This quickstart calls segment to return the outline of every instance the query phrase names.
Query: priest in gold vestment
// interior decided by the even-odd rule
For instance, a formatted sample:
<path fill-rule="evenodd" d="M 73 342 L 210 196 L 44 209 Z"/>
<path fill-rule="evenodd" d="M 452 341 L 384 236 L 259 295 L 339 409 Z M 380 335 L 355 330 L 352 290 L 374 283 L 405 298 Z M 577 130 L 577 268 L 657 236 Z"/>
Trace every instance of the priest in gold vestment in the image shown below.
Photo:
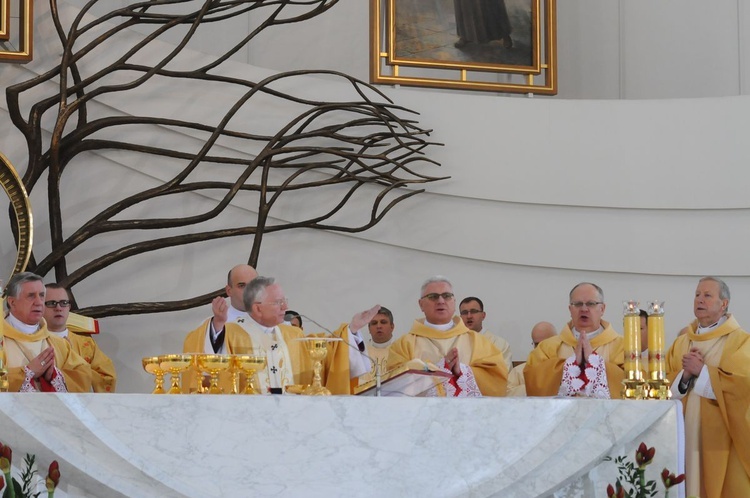
<path fill-rule="evenodd" d="M 228 305 L 223 301 L 215 301 L 211 327 L 225 332 L 227 340 L 232 340 L 232 352 L 241 353 L 253 348 L 265 350 L 267 361 L 267 370 L 256 374 L 255 384 L 263 394 L 288 394 L 287 388 L 312 384 L 314 363 L 306 348 L 305 342 L 298 340 L 306 337 L 301 329 L 283 323 L 288 304 L 282 288 L 273 278 L 258 276 L 246 285 L 243 295 L 244 306 L 250 317 L 241 324 L 227 322 Z M 334 394 L 350 394 L 350 356 L 359 361 L 361 354 L 347 325 L 343 325 L 337 332 L 329 337 L 342 339 L 330 344 L 323 368 L 322 377 L 323 385 Z M 378 307 L 356 315 L 351 327 L 362 327 L 374 315 Z"/>
<path fill-rule="evenodd" d="M 68 329 L 71 302 L 68 290 L 60 284 L 51 283 L 45 285 L 46 290 L 44 316 L 47 327 L 50 334 L 67 341 L 75 352 L 83 358 L 91 367 L 92 381 L 92 388 L 94 392 L 109 393 L 115 392 L 116 384 L 116 371 L 112 361 L 99 347 L 94 339 L 88 334 L 80 334 Z"/>
<path fill-rule="evenodd" d="M 9 312 L 3 324 L 3 345 L 6 357 L 9 386 L 11 392 L 27 392 L 42 391 L 53 392 L 89 392 L 91 388 L 91 370 L 88 364 L 77 354 L 71 348 L 67 341 L 50 335 L 43 317 L 45 288 L 41 277 L 29 272 L 24 272 L 13 275 L 7 286 L 7 304 Z"/>
<path fill-rule="evenodd" d="M 587 375 L 578 387 L 577 395 L 602 397 L 605 389 L 609 391 L 606 397 L 619 398 L 624 374 L 624 349 L 622 336 L 616 333 L 609 323 L 602 319 L 606 306 L 601 288 L 594 284 L 585 282 L 574 286 L 569 295 L 571 320 L 563 329 L 559 335 L 545 340 L 530 352 L 524 371 L 524 376 L 527 396 L 555 396 L 559 394 L 570 394 L 569 390 L 563 393 L 561 387 L 569 377 L 564 374 L 570 364 L 569 360 L 575 357 L 577 364 L 586 364 L 578 373 Z M 597 387 L 591 391 L 586 390 L 587 387 Z"/>
<path fill-rule="evenodd" d="M 694 298 L 694 313 L 697 319 L 692 322 L 686 334 L 678 337 L 667 353 L 667 375 L 673 382 L 671 389 L 674 398 L 682 400 L 685 414 L 686 466 L 686 495 L 704 498 L 729 498 L 750 496 L 750 335 L 742 329 L 732 314 L 728 313 L 730 297 L 728 286 L 720 278 L 704 277 L 699 281 Z"/>
<path fill-rule="evenodd" d="M 445 277 L 437 276 L 429 279 L 422 285 L 419 303 L 421 309 L 425 315 L 424 319 L 415 320 L 409 333 L 399 338 L 391 345 L 388 360 L 389 369 L 413 359 L 419 359 L 445 369 L 453 374 L 449 388 L 452 395 L 464 395 L 505 396 L 506 392 L 508 371 L 501 351 L 482 335 L 467 328 L 459 316 L 454 316 L 456 305 L 452 284 Z"/>

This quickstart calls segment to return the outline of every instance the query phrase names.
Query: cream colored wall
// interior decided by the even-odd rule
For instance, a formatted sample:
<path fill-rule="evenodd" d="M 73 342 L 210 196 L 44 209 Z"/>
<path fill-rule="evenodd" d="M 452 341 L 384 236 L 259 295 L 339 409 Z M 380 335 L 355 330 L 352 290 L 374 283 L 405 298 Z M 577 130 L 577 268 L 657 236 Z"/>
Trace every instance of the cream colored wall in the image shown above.
<path fill-rule="evenodd" d="M 293 308 L 331 329 L 373 303 L 385 304 L 395 312 L 398 333 L 404 333 L 419 312 L 417 301 L 421 281 L 437 272 L 452 278 L 457 296 L 478 295 L 485 301 L 488 327 L 509 339 L 517 360 L 529 353 L 529 330 L 536 321 L 549 320 L 561 327 L 567 318 L 567 293 L 575 283 L 586 280 L 602 285 L 609 306 L 604 316 L 619 325 L 622 299 L 666 299 L 668 340 L 692 318 L 692 294 L 699 275 L 724 275 L 733 292 L 732 306 L 741 323 L 747 323 L 750 298 L 750 267 L 743 248 L 748 239 L 747 169 L 745 163 L 750 98 L 724 85 L 742 88 L 744 46 L 735 45 L 733 77 L 691 69 L 694 79 L 685 78 L 683 64 L 659 75 L 633 68 L 648 62 L 645 52 L 676 46 L 669 27 L 690 12 L 714 29 L 728 23 L 711 17 L 731 13 L 727 6 L 706 9 L 698 2 L 682 2 L 680 12 L 667 11 L 667 2 L 566 2 L 560 6 L 561 38 L 575 41 L 561 47 L 561 97 L 532 99 L 488 94 L 400 88 L 383 88 L 397 103 L 418 111 L 421 125 L 434 129 L 433 139 L 446 145 L 431 152 L 450 180 L 428 186 L 428 191 L 400 205 L 379 225 L 364 234 L 346 235 L 305 230 L 265 236 L 259 272 L 280 278 Z M 188 297 L 222 286 L 227 268 L 247 257 L 251 239 L 211 242 L 119 265 L 75 288 L 82 304 Z M 147 392 L 150 380 L 140 367 L 141 356 L 180 351 L 183 336 L 207 315 L 208 307 L 175 314 L 104 318 L 100 345 L 116 360 L 122 392 Z M 169 172 L 116 155 L 91 155 L 81 162 L 107 174 L 92 180 L 84 168 L 66 173 L 65 200 L 66 234 L 85 219 L 85 214 L 129 191 L 151 186 Z M 315 24 L 317 49 L 295 42 L 293 65 L 288 61 L 289 47 L 274 58 L 259 54 L 281 45 L 269 39 L 251 57 L 256 64 L 280 69 L 323 60 L 334 36 L 351 36 L 351 43 L 339 44 L 332 65 L 351 67 L 356 74 L 366 62 L 366 2 L 342 2 Z M 610 25 L 619 19 L 627 32 L 648 20 L 655 25 L 641 37 L 655 36 L 663 27 L 664 41 L 636 50 L 643 42 L 622 34 L 616 39 L 633 43 L 613 51 L 631 62 L 612 69 L 602 68 L 601 85 L 577 76 L 592 69 L 593 59 L 568 53 L 575 48 L 593 47 L 601 35 L 600 53 L 612 49 Z M 0 66 L 2 86 L 29 78 L 51 64 L 57 50 L 42 18 L 37 27 L 38 59 L 26 66 Z M 106 102 L 110 112 L 183 111 L 168 90 L 156 90 L 142 105 L 116 100 Z M 25 143 L 8 120 L 5 100 L 0 101 L 0 149 L 23 171 Z M 32 196 L 37 230 L 34 244 L 42 253 L 50 247 L 44 194 L 40 191 Z M 71 256 L 72 269 L 129 238 L 114 236 L 91 242 Z M 294 90 L 336 95 L 343 91 L 334 81 L 311 79 Z M 153 206 L 158 214 L 179 214 L 211 202 L 210 198 L 197 196 L 188 204 Z M 227 68 L 253 79 L 270 71 L 238 63 Z M 696 99 L 634 100 L 648 84 L 653 97 L 704 96 Z M 250 208 L 239 204 L 229 211 L 238 222 L 254 216 Z M 274 213 L 282 220 L 296 215 L 299 204 Z M 198 117 L 211 110 L 197 103 L 188 110 Z M 191 137 L 171 135 L 161 140 L 195 142 Z M 694 39 L 684 48 L 702 53 Z M 606 99 L 569 99 L 564 96 Z M 351 20 L 342 24 L 337 14 Z"/>

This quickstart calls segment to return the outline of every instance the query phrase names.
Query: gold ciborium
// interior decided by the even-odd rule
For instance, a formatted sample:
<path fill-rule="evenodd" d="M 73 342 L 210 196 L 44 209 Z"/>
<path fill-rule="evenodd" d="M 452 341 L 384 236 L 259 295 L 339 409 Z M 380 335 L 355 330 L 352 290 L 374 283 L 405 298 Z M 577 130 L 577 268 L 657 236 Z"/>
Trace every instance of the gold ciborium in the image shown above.
<path fill-rule="evenodd" d="M 296 340 L 304 342 L 308 353 L 314 362 L 314 374 L 312 384 L 304 390 L 302 394 L 309 395 L 331 395 L 330 391 L 322 385 L 321 378 L 322 363 L 328 352 L 328 347 L 329 343 L 334 342 L 341 341 L 341 338 L 325 337 L 304 337 Z"/>
<path fill-rule="evenodd" d="M 200 369 L 210 374 L 211 378 L 210 386 L 208 390 L 208 394 L 223 394 L 223 390 L 219 385 L 219 373 L 231 367 L 231 358 L 229 355 L 209 354 L 199 354 L 197 357 L 197 364 Z"/>
<path fill-rule="evenodd" d="M 261 394 L 253 384 L 253 380 L 256 373 L 265 370 L 267 362 L 265 350 L 251 349 L 246 353 L 232 355 L 233 367 L 236 371 L 242 371 L 247 379 L 247 383 L 243 394 Z"/>
<path fill-rule="evenodd" d="M 171 386 L 167 394 L 182 394 L 181 383 L 181 374 L 191 366 L 193 359 L 191 354 L 169 354 L 160 356 L 160 366 L 162 371 L 170 373 Z"/>
<path fill-rule="evenodd" d="M 150 374 L 155 375 L 155 387 L 151 394 L 166 394 L 163 388 L 164 378 L 164 371 L 161 367 L 161 357 L 157 356 L 150 357 L 144 357 L 142 360 L 142 364 L 145 371 Z"/>

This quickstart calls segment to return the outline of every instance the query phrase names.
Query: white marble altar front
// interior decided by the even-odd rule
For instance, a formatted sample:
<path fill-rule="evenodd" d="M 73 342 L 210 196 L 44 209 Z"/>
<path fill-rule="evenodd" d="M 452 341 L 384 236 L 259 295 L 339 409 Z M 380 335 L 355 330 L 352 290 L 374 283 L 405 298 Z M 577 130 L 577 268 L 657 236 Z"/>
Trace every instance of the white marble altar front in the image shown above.
<path fill-rule="evenodd" d="M 41 475 L 53 458 L 59 460 L 62 477 L 58 496 L 117 497 L 245 497 L 249 496 L 314 497 L 480 497 L 605 496 L 606 485 L 617 477 L 614 463 L 603 461 L 604 456 L 633 455 L 640 441 L 657 448 L 655 463 L 648 467 L 647 478 L 657 480 L 662 467 L 677 472 L 682 413 L 677 402 L 533 398 L 491 398 L 469 399 L 274 396 L 97 394 L 8 394 L 0 394 L 0 441 L 13 447 L 17 467 L 26 452 L 36 454 Z"/>

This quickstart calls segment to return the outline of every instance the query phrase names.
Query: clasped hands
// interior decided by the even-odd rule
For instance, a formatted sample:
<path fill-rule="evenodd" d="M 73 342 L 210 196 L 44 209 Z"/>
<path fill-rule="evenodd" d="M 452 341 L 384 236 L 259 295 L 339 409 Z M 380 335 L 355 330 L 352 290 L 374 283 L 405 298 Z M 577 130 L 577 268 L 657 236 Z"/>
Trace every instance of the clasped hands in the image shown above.
<path fill-rule="evenodd" d="M 697 377 L 700 373 L 704 365 L 704 360 L 698 348 L 691 348 L 689 352 L 683 356 L 682 360 L 683 372 L 682 380 L 686 382 L 690 380 L 693 377 Z"/>
<path fill-rule="evenodd" d="M 50 383 L 55 371 L 55 361 L 54 348 L 50 346 L 44 350 L 26 365 L 34 374 L 34 380 L 43 377 Z"/>
<path fill-rule="evenodd" d="M 593 353 L 593 349 L 587 336 L 587 332 L 580 332 L 578 340 L 575 349 L 576 363 L 579 365 L 583 365 L 588 362 L 589 356 Z"/>

